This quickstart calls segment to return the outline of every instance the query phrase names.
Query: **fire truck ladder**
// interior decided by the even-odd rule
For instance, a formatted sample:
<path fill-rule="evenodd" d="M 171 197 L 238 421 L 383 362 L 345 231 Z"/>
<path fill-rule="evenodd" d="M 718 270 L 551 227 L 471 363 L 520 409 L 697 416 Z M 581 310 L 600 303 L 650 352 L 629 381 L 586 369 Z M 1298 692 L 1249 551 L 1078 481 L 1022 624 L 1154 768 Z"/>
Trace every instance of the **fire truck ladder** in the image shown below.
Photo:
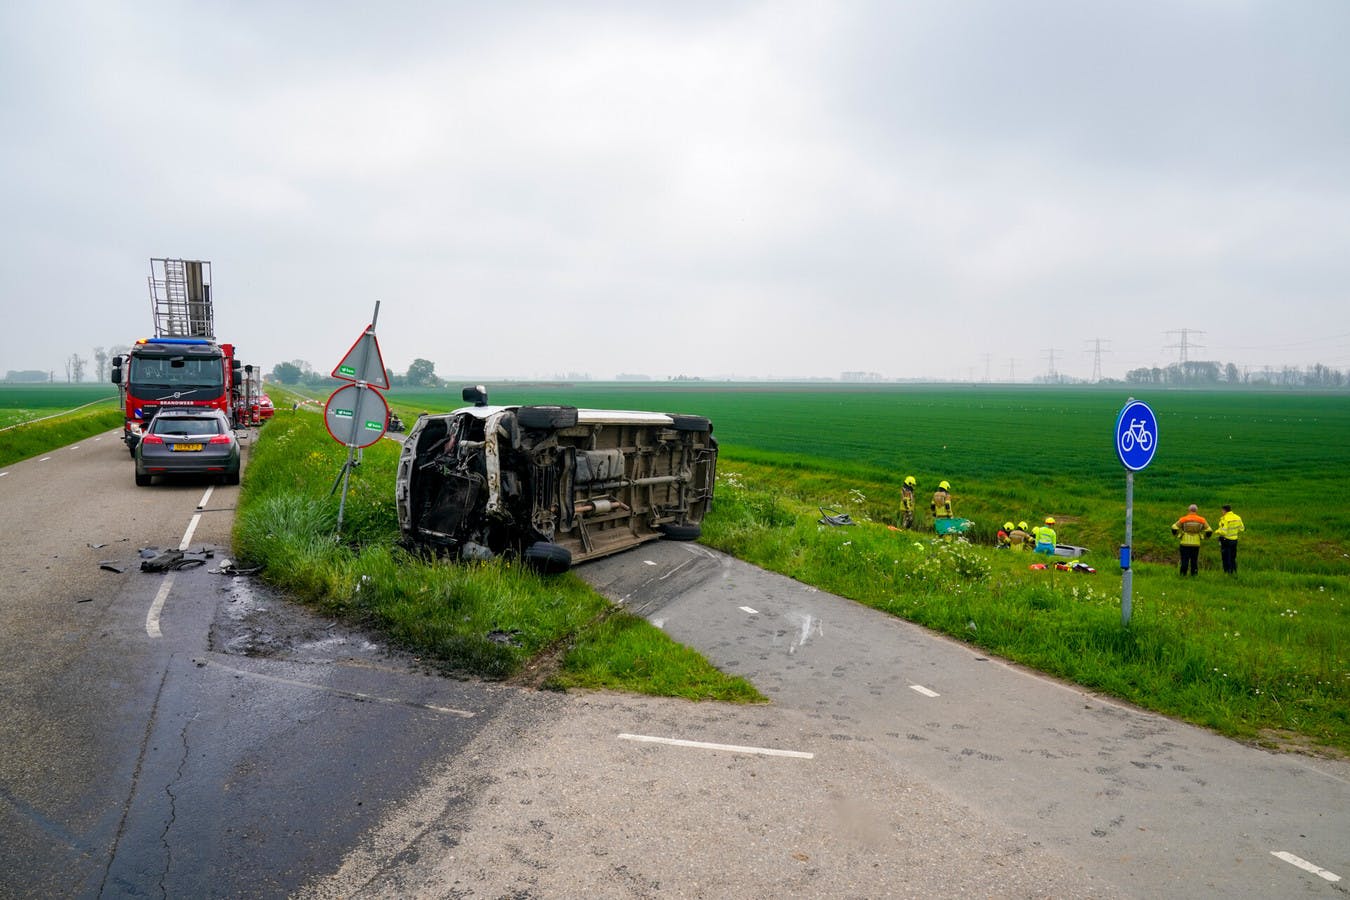
<path fill-rule="evenodd" d="M 152 258 L 149 284 L 156 337 L 195 337 L 215 340 L 211 291 L 211 266 L 210 261 Z"/>

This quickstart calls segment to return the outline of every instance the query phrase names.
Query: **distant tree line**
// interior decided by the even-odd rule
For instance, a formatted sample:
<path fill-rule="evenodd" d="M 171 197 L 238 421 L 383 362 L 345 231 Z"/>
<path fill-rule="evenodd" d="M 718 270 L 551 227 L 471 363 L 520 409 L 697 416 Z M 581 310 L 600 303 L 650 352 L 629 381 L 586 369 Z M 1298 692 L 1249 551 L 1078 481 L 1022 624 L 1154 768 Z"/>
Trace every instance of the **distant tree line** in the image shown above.
<path fill-rule="evenodd" d="M 302 384 L 306 386 L 319 387 L 340 383 L 329 375 L 315 370 L 306 360 L 297 359 L 276 364 L 270 372 L 269 378 L 284 385 L 293 385 Z M 434 362 L 419 358 L 411 363 L 405 375 L 400 375 L 387 367 L 385 373 L 391 387 L 442 387 L 444 382 L 434 373 Z"/>
<path fill-rule="evenodd" d="M 1350 379 L 1343 371 L 1318 364 L 1302 369 L 1290 366 L 1269 367 L 1253 370 L 1239 367 L 1233 363 L 1222 364 L 1214 361 L 1188 361 L 1161 367 L 1142 367 L 1126 372 L 1125 381 L 1132 384 L 1175 386 L 1269 386 L 1323 389 L 1341 389 L 1350 385 Z"/>

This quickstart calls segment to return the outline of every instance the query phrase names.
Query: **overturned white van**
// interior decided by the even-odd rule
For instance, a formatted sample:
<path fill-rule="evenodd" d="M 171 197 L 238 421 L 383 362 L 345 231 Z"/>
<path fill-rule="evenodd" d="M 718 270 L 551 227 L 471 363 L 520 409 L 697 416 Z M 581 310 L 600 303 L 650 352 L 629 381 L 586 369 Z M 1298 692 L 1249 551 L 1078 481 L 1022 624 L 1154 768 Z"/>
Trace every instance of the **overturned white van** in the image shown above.
<path fill-rule="evenodd" d="M 467 560 L 515 554 L 541 572 L 558 573 L 576 563 L 614 553 L 660 537 L 678 540 L 697 540 L 714 492 L 717 446 L 709 420 L 703 416 L 551 406 L 489 406 L 484 388 L 465 388 L 464 399 L 475 404 L 445 414 L 421 416 L 405 438 L 399 462 L 395 495 L 403 542 Z"/>

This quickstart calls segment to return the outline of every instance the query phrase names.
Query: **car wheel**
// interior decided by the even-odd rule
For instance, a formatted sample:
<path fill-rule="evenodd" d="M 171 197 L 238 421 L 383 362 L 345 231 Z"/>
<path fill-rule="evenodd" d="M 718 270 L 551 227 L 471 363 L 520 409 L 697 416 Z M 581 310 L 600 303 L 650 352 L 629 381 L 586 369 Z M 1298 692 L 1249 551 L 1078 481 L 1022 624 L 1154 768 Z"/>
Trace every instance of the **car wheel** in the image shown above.
<path fill-rule="evenodd" d="M 709 419 L 701 416 L 687 415 L 672 415 L 674 430 L 689 432 L 705 432 L 711 430 L 711 424 Z"/>
<path fill-rule="evenodd" d="M 542 575 L 556 575 L 564 573 L 569 570 L 572 564 L 572 554 L 566 548 L 554 543 L 539 541 L 525 549 L 523 556 L 526 565 L 533 570 Z"/>
<path fill-rule="evenodd" d="M 677 541 L 695 541 L 701 536 L 701 526 L 697 524 L 665 524 L 658 527 L 665 537 Z"/>
<path fill-rule="evenodd" d="M 151 485 L 153 476 L 149 474 L 142 474 L 138 472 L 135 475 L 135 484 L 140 487 L 149 486 Z"/>
<path fill-rule="evenodd" d="M 565 428 L 576 426 L 578 420 L 578 416 L 576 407 L 560 406 L 525 406 L 518 409 L 516 415 L 517 421 L 522 427 L 534 429 Z"/>
<path fill-rule="evenodd" d="M 238 485 L 240 482 L 240 473 L 236 471 L 237 472 L 228 473 L 224 476 L 223 481 L 225 485 Z"/>

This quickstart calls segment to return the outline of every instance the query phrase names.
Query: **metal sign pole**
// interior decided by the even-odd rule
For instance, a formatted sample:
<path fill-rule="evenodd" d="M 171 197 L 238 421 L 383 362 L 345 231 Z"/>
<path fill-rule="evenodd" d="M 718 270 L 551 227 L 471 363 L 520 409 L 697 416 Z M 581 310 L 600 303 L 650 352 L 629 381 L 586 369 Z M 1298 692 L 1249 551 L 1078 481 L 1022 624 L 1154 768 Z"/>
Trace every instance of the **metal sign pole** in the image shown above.
<path fill-rule="evenodd" d="M 344 516 L 345 508 L 345 502 L 348 490 L 349 475 L 353 465 L 353 458 L 354 450 L 349 446 L 349 451 L 347 460 L 344 464 L 342 471 L 342 490 L 337 521 L 336 530 L 340 534 Z"/>
<path fill-rule="evenodd" d="M 351 470 L 357 465 L 358 444 L 356 440 L 356 430 L 365 415 L 359 415 L 355 417 L 351 439 L 348 445 L 348 456 L 342 471 L 342 490 L 336 527 L 339 534 L 344 520 L 345 506 Z M 359 380 L 354 383 L 357 390 L 355 407 L 357 413 L 364 413 L 364 391 L 373 390 L 365 381 Z M 356 371 L 362 374 L 366 373 L 373 341 L 366 341 L 362 349 L 360 366 Z M 370 326 L 365 333 L 373 339 L 381 301 L 376 300 Z"/>
<path fill-rule="evenodd" d="M 1133 470 L 1127 470 L 1126 483 L 1125 540 L 1121 548 L 1122 584 L 1122 623 L 1125 627 L 1130 624 L 1132 609 L 1132 572 L 1131 561 L 1133 506 L 1134 474 Z"/>

